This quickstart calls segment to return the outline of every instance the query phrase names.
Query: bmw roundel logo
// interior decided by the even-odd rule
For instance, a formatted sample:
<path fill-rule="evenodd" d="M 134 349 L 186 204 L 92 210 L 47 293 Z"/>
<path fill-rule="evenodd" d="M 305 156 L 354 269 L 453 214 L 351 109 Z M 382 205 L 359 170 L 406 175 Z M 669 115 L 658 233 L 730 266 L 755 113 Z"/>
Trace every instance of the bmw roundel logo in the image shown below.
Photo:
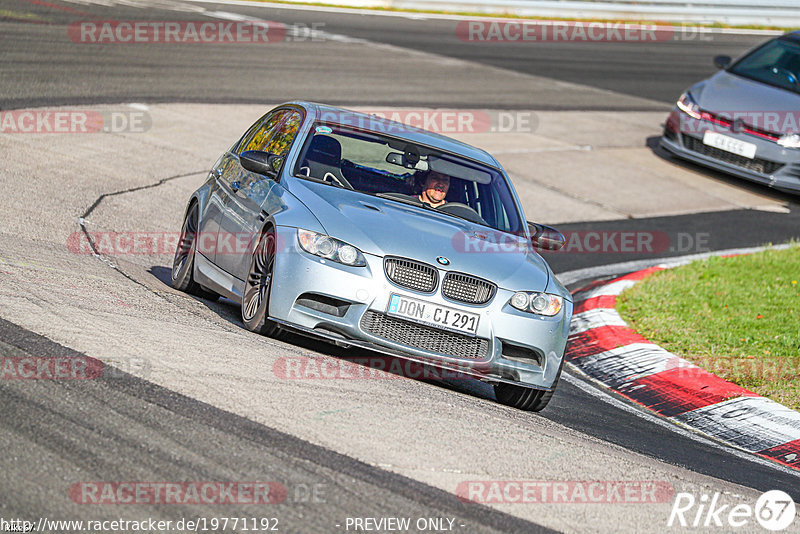
<path fill-rule="evenodd" d="M 436 258 L 436 261 L 440 264 L 444 266 L 446 266 L 450 264 L 450 260 L 445 257 L 441 256 Z"/>

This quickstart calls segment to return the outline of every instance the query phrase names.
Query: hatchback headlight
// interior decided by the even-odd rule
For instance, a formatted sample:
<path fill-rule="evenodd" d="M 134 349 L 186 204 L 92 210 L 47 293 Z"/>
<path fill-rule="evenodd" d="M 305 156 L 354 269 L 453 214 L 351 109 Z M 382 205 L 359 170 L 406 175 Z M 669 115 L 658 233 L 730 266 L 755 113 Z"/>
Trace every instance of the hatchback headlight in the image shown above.
<path fill-rule="evenodd" d="M 366 266 L 366 261 L 361 251 L 351 245 L 339 240 L 326 235 L 302 229 L 298 229 L 298 242 L 303 250 L 313 255 L 351 266 Z"/>
<path fill-rule="evenodd" d="M 696 119 L 701 119 L 702 117 L 700 108 L 697 104 L 692 97 L 690 93 L 686 92 L 681 95 L 676 104 L 679 109 L 685 113 Z"/>
<path fill-rule="evenodd" d="M 523 292 L 521 291 L 514 294 L 509 302 L 511 306 L 521 311 L 533 313 L 546 316 L 553 316 L 559 313 L 563 306 L 563 299 L 561 296 L 538 292 Z"/>

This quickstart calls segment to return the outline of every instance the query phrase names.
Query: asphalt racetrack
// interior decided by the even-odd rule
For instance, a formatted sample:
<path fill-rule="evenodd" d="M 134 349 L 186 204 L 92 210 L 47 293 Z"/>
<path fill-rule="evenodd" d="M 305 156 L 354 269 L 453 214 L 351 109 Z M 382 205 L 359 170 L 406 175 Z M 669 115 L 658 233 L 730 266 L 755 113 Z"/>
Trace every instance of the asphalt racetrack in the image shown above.
<path fill-rule="evenodd" d="M 277 362 L 298 358 L 334 366 L 353 353 L 297 336 L 284 342 L 261 338 L 243 329 L 237 305 L 227 300 L 211 303 L 170 288 L 171 250 L 95 256 L 69 246 L 83 232 L 178 232 L 188 195 L 202 183 L 215 159 L 264 111 L 285 100 L 304 99 L 370 110 L 482 110 L 490 117 L 527 117 L 524 128 L 453 132 L 453 136 L 495 153 L 512 178 L 530 218 L 582 236 L 586 232 L 655 234 L 658 248 L 590 251 L 579 242 L 567 252 L 545 255 L 557 275 L 582 270 L 573 287 L 592 280 L 592 269 L 624 262 L 785 242 L 800 237 L 800 208 L 796 198 L 669 158 L 656 147 L 661 124 L 681 90 L 712 73 L 714 54 L 738 55 L 767 37 L 735 32 L 683 33 L 663 42 L 467 42 L 458 37 L 458 20 L 420 14 L 397 15 L 235 2 L 224 4 L 162 0 L 0 0 L 0 112 L 76 110 L 143 121 L 146 126 L 93 134 L 1 133 L 0 258 L 0 354 L 4 357 L 79 357 L 102 362 L 106 372 L 96 380 L 0 380 L 0 517 L 30 520 L 209 520 L 222 517 L 275 518 L 281 532 L 367 531 L 363 518 L 408 517 L 416 531 L 495 532 L 665 532 L 670 515 L 672 498 L 628 504 L 463 502 L 456 495 L 468 481 L 654 481 L 697 497 L 718 495 L 720 505 L 754 504 L 761 492 L 779 488 L 800 502 L 800 480 L 796 472 L 725 447 L 663 422 L 577 376 L 565 375 L 550 406 L 537 415 L 496 404 L 490 387 L 473 381 L 390 378 L 291 380 L 275 372 Z M 289 28 L 286 38 L 267 44 L 86 43 L 69 30 L 79 21 L 199 21 L 271 20 Z M 79 491 L 89 483 L 171 482 L 268 482 L 280 501 L 270 504 L 96 504 Z M 51 525 L 44 532 L 80 531 Z"/>

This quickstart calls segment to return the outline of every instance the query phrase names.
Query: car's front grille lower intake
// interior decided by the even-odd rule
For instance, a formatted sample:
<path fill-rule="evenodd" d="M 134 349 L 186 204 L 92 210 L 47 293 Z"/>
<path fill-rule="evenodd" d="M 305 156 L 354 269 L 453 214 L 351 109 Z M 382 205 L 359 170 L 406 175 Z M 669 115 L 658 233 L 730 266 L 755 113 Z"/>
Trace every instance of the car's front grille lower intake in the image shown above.
<path fill-rule="evenodd" d="M 369 309 L 362 317 L 360 324 L 362 330 L 377 337 L 418 349 L 460 359 L 479 360 L 487 359 L 489 352 L 489 340 L 481 338 L 472 337 L 402 320 Z"/>
<path fill-rule="evenodd" d="M 450 272 L 445 275 L 442 285 L 442 294 L 446 297 L 453 300 L 473 304 L 483 304 L 489 301 L 494 295 L 497 286 L 492 283 L 482 279 L 461 273 Z"/>
<path fill-rule="evenodd" d="M 691 151 L 696 152 L 720 161 L 756 172 L 761 174 L 770 175 L 783 166 L 782 163 L 760 158 L 748 158 L 706 145 L 701 140 L 683 133 L 682 138 L 684 146 Z"/>
<path fill-rule="evenodd" d="M 384 266 L 387 277 L 396 284 L 413 290 L 425 293 L 430 293 L 435 290 L 438 282 L 438 274 L 436 269 L 429 265 L 411 260 L 399 258 L 386 258 L 384 262 Z"/>

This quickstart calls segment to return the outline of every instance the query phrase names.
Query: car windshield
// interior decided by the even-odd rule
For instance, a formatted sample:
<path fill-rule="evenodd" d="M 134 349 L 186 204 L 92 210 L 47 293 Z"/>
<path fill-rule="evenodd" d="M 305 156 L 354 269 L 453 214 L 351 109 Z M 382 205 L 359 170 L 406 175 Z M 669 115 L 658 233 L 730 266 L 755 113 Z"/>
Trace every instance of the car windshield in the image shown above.
<path fill-rule="evenodd" d="M 430 209 L 505 232 L 523 234 L 524 228 L 510 187 L 501 171 L 458 156 L 394 137 L 341 125 L 316 123 L 312 128 L 294 170 L 294 175 L 390 200 L 416 206 L 422 209 Z"/>
<path fill-rule="evenodd" d="M 766 43 L 737 62 L 730 68 L 729 72 L 773 86 L 800 93 L 800 42 L 793 39 L 779 38 Z"/>

